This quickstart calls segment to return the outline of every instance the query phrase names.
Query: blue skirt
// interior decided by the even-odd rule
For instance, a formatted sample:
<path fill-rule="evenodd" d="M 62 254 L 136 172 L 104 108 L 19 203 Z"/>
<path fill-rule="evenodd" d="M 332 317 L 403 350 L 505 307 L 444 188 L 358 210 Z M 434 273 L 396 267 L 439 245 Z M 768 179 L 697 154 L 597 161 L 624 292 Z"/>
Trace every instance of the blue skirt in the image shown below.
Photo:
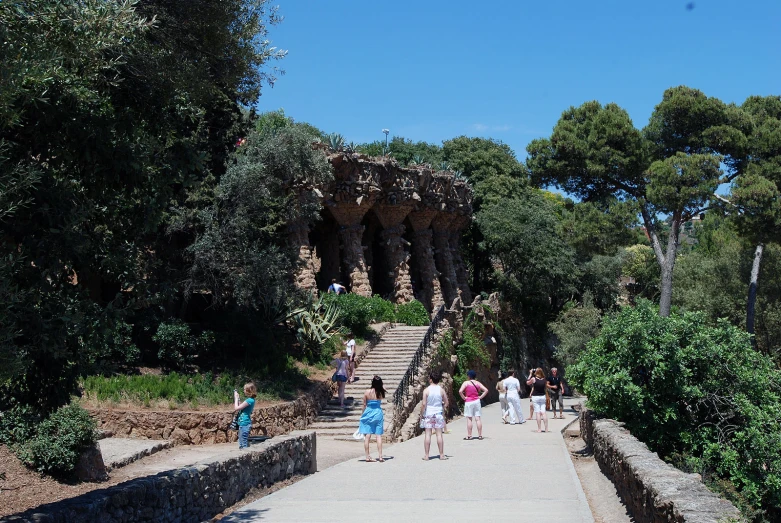
<path fill-rule="evenodd" d="M 367 406 L 360 419 L 359 426 L 359 434 L 369 434 L 382 435 L 384 430 L 384 414 L 382 409 L 380 400 L 368 400 Z"/>

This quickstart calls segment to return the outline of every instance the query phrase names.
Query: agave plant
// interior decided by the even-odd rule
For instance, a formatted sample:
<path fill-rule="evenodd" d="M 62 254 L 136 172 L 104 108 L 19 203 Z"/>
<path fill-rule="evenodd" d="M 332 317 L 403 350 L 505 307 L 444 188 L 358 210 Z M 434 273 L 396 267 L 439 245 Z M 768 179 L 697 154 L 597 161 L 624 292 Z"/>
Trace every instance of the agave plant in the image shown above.
<path fill-rule="evenodd" d="M 344 148 L 346 152 L 351 154 L 356 153 L 358 149 L 358 145 L 353 142 L 351 142 L 344 146 Z"/>
<path fill-rule="evenodd" d="M 291 312 L 288 317 L 295 332 L 296 339 L 309 357 L 318 358 L 323 352 L 323 347 L 332 346 L 332 339 L 341 332 L 338 326 L 342 315 L 341 311 L 335 303 L 325 304 L 321 298 L 312 301 L 306 305 Z"/>
<path fill-rule="evenodd" d="M 413 165 L 420 165 L 424 164 L 424 159 L 422 155 L 418 154 L 417 154 L 415 155 L 414 155 L 410 163 Z"/>
<path fill-rule="evenodd" d="M 446 161 L 442 161 L 439 166 L 439 170 L 442 171 L 449 171 L 451 168 L 450 164 Z"/>
<path fill-rule="evenodd" d="M 331 133 L 333 134 L 328 135 L 330 148 L 335 151 L 339 151 L 343 150 L 344 146 L 344 138 L 341 134 L 335 133 Z"/>

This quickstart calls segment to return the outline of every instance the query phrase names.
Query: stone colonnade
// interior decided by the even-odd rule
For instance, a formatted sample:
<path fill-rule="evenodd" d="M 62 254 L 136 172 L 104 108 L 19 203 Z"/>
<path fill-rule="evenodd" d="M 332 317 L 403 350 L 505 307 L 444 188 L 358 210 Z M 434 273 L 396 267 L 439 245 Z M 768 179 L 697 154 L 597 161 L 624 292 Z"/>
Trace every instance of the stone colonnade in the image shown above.
<path fill-rule="evenodd" d="M 466 266 L 460 252 L 460 236 L 471 220 L 471 190 L 464 182 L 456 181 L 452 173 L 436 172 L 424 167 L 402 168 L 394 161 L 332 151 L 328 158 L 335 170 L 335 179 L 328 187 L 322 187 L 323 220 L 310 227 L 300 223 L 289 225 L 289 239 L 297 247 L 302 261 L 294 280 L 300 288 L 315 291 L 324 291 L 333 278 L 347 286 L 350 292 L 366 296 L 380 294 L 396 303 L 406 303 L 416 298 L 432 311 L 444 303 L 451 303 L 458 297 L 467 302 L 472 301 Z M 334 259 L 338 240 L 338 260 Z"/>

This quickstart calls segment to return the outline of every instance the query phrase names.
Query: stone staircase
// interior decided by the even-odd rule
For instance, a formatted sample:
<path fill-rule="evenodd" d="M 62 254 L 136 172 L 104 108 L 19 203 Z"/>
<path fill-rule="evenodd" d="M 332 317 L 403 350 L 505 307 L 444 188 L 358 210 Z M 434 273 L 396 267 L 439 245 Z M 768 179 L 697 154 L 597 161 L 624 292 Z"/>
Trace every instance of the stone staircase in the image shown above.
<path fill-rule="evenodd" d="M 427 331 L 429 326 L 415 327 L 398 325 L 385 333 L 379 342 L 360 363 L 355 372 L 356 382 L 346 384 L 345 395 L 345 409 L 340 408 L 336 394 L 307 429 L 315 430 L 318 438 L 328 438 L 354 441 L 352 435 L 357 429 L 363 406 L 362 400 L 364 391 L 370 387 L 373 376 L 378 375 L 382 378 L 387 394 L 381 405 L 385 414 L 385 428 L 387 432 L 393 411 L 393 395 L 410 364 L 412 359 Z"/>

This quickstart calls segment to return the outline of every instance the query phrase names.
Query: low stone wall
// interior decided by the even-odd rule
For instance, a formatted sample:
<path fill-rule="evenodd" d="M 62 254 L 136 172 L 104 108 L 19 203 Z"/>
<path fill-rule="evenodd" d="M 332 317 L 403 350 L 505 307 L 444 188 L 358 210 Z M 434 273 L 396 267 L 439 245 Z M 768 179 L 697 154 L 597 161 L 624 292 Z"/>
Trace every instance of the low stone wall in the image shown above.
<path fill-rule="evenodd" d="M 643 523 L 678 522 L 701 523 L 720 523 L 739 520 L 740 513 L 732 504 L 713 493 L 703 484 L 698 474 L 687 474 L 663 461 L 643 443 L 636 439 L 618 422 L 608 419 L 598 419 L 593 412 L 583 407 L 580 414 L 580 425 L 581 437 L 592 450 L 595 458 L 604 474 L 611 479 L 624 502 L 637 522 Z"/>
<path fill-rule="evenodd" d="M 316 472 L 316 437 L 314 432 L 298 432 L 260 444 L 258 450 L 240 451 L 236 450 L 191 466 L 129 481 L 109 488 L 95 491 L 76 497 L 38 507 L 21 514 L 2 519 L 0 523 L 29 521 L 49 523 L 166 522 L 201 521 L 208 520 L 239 501 L 254 487 L 266 487 L 297 474 L 308 474 Z"/>
<path fill-rule="evenodd" d="M 97 420 L 98 428 L 103 431 L 110 431 L 115 437 L 129 437 L 145 439 L 163 439 L 172 441 L 175 445 L 188 444 L 207 444 L 237 441 L 237 432 L 228 430 L 233 414 L 229 412 L 170 411 L 164 412 L 142 411 L 130 411 L 106 409 L 94 409 L 89 412 Z M 329 380 L 318 384 L 311 392 L 294 401 L 268 407 L 256 408 L 252 415 L 252 426 L 251 435 L 261 435 L 276 436 L 303 429 L 309 425 L 326 404 L 333 394 L 334 384 Z"/>

